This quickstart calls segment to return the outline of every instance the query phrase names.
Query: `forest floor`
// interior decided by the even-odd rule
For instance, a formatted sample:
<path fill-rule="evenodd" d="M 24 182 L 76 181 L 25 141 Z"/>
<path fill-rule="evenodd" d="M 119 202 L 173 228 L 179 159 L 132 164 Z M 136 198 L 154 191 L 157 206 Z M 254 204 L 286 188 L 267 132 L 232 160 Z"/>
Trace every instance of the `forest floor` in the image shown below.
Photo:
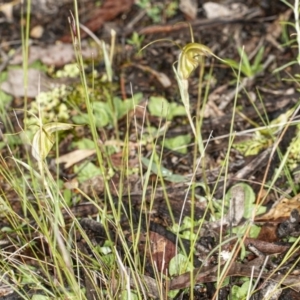
<path fill-rule="evenodd" d="M 31 7 L 12 0 L 0 3 L 0 130 L 0 198 L 1 202 L 0 241 L 0 299 L 168 299 L 300 299 L 299 271 L 300 231 L 300 193 L 299 79 L 298 48 L 293 4 L 276 1 L 205 1 L 145 0 L 78 1 L 78 16 L 73 1 L 31 1 Z M 180 82 L 188 85 L 189 104 L 183 101 L 179 86 Z M 174 68 L 184 73 L 182 82 L 175 76 Z"/>

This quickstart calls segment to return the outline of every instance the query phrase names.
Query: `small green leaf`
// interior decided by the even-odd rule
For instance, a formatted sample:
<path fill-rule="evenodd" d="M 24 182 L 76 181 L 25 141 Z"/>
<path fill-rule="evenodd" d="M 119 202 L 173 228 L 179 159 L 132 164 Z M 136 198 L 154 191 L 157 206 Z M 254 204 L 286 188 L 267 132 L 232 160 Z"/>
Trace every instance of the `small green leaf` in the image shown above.
<path fill-rule="evenodd" d="M 79 182 L 83 182 L 87 180 L 96 176 L 101 175 L 101 169 L 91 162 L 87 163 L 84 163 L 80 165 L 76 165 L 74 168 L 74 173 L 78 173 L 78 180 Z"/>
<path fill-rule="evenodd" d="M 224 62 L 227 64 L 231 67 L 237 70 L 239 69 L 239 63 L 232 59 L 224 59 Z"/>
<path fill-rule="evenodd" d="M 250 62 L 247 55 L 244 50 L 240 47 L 239 46 L 238 51 L 239 52 L 242 62 L 242 70 L 244 74 L 248 77 L 250 77 L 254 74 L 252 74 L 252 70 Z"/>
<path fill-rule="evenodd" d="M 170 276 L 172 276 L 179 275 L 192 270 L 193 268 L 193 266 L 191 266 L 191 263 L 186 256 L 180 253 L 179 253 L 170 260 L 169 265 L 169 272 Z"/>
<path fill-rule="evenodd" d="M 113 124 L 113 117 L 111 109 L 108 104 L 109 103 L 102 102 L 98 101 L 100 102 L 94 102 L 93 105 L 93 109 L 95 120 L 96 127 L 97 127 L 101 128 L 106 126 L 109 124 Z"/>
<path fill-rule="evenodd" d="M 170 102 L 170 108 L 169 106 L 170 114 L 171 119 L 173 119 L 173 117 L 180 116 L 186 116 L 186 110 L 184 106 L 182 105 L 180 105 L 176 103 L 172 102 L 171 104 Z"/>
<path fill-rule="evenodd" d="M 116 96 L 113 100 L 114 104 L 114 108 L 116 109 L 117 115 L 117 119 L 119 119 L 123 117 L 131 111 L 134 107 L 135 106 L 140 103 L 143 98 L 143 97 L 142 93 L 138 93 L 133 96 L 133 97 L 129 99 L 123 100 L 117 97 Z"/>
<path fill-rule="evenodd" d="M 137 300 L 141 299 L 137 296 L 137 294 L 132 291 L 124 290 L 123 290 L 119 296 L 118 299 L 122 300 L 126 300 L 130 299 L 133 300 Z"/>
<path fill-rule="evenodd" d="M 188 133 L 188 135 L 180 135 L 173 138 L 166 138 L 163 142 L 163 144 L 166 148 L 174 150 L 180 153 L 185 154 L 187 153 L 187 147 L 188 145 L 191 141 L 191 137 Z"/>
<path fill-rule="evenodd" d="M 186 116 L 186 111 L 185 107 L 174 102 L 170 103 L 163 97 L 156 97 L 154 96 L 149 98 L 148 108 L 151 115 L 154 116 L 165 118 L 167 118 L 167 120 L 172 120 L 174 117 L 179 116 Z"/>
<path fill-rule="evenodd" d="M 0 72 L 0 83 L 6 81 L 8 76 L 8 72 L 7 71 L 5 72 Z"/>
<path fill-rule="evenodd" d="M 261 230 L 261 227 L 256 225 L 252 225 L 250 229 L 249 234 L 250 238 L 257 238 Z"/>
<path fill-rule="evenodd" d="M 82 114 L 73 116 L 72 119 L 73 122 L 78 125 L 85 125 L 89 124 L 89 119 L 88 114 L 84 113 Z"/>
<path fill-rule="evenodd" d="M 95 124 L 97 128 L 101 128 L 113 123 L 113 119 L 111 110 L 108 104 L 109 103 L 99 102 L 94 102 L 93 105 L 93 111 L 95 120 Z M 88 114 L 86 113 L 82 113 L 72 118 L 73 122 L 79 125 L 85 125 L 90 123 L 89 118 L 90 118 Z"/>
<path fill-rule="evenodd" d="M 168 175 L 165 177 L 165 181 L 166 179 L 167 181 L 176 183 L 185 182 L 187 181 L 186 177 L 178 174 L 171 174 L 173 175 Z"/>
<path fill-rule="evenodd" d="M 234 285 L 231 289 L 232 295 L 231 293 L 232 298 L 230 299 L 235 300 L 245 299 L 245 298 L 247 295 L 249 287 L 250 281 L 249 279 L 243 283 L 241 287 Z"/>
<path fill-rule="evenodd" d="M 253 69 L 255 73 L 259 73 L 262 69 L 262 65 L 261 63 L 263 58 L 264 50 L 265 50 L 264 47 L 261 47 L 256 55 L 254 60 L 252 69 Z"/>
<path fill-rule="evenodd" d="M 19 145 L 23 145 L 23 142 L 18 135 L 6 134 L 4 134 L 4 136 L 5 142 L 0 141 L 0 149 L 1 149 L 8 145 L 11 146 Z"/>
<path fill-rule="evenodd" d="M 153 173 L 157 175 L 161 174 L 164 177 L 172 176 L 174 174 L 171 171 L 165 168 L 164 167 L 157 164 L 153 161 L 151 165 L 150 164 L 150 160 L 144 157 L 141 158 L 142 162 L 148 169 L 150 166 L 152 173 Z"/>
<path fill-rule="evenodd" d="M 256 132 L 253 138 L 253 139 L 243 141 L 233 144 L 233 148 L 234 148 L 240 152 L 241 154 L 245 156 L 256 155 L 264 149 L 268 147 L 270 144 L 270 139 L 265 138 L 263 135 L 258 132 Z"/>
<path fill-rule="evenodd" d="M 149 98 L 148 108 L 149 110 L 151 115 L 154 116 L 166 118 L 168 114 L 169 105 L 168 101 L 165 98 L 161 97 L 157 97 L 153 96 Z"/>
<path fill-rule="evenodd" d="M 72 144 L 73 146 L 78 148 L 79 149 L 95 149 L 96 146 L 94 141 L 86 138 L 82 138 L 84 139 L 80 139 L 80 140 L 73 143 Z"/>
<path fill-rule="evenodd" d="M 7 94 L 1 90 L 0 91 L 0 109 L 2 110 L 6 109 L 5 108 L 10 102 L 13 98 L 12 96 Z"/>

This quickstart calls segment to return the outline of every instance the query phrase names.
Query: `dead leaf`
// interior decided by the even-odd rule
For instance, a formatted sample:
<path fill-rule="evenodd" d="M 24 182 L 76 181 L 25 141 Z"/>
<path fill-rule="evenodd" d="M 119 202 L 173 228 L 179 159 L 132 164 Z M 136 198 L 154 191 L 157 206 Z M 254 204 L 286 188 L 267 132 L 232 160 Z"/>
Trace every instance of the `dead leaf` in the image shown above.
<path fill-rule="evenodd" d="M 158 80 L 164 88 L 166 88 L 170 87 L 172 83 L 171 82 L 171 81 L 167 75 L 165 73 L 161 72 L 156 72 L 152 74 L 158 79 Z"/>
<path fill-rule="evenodd" d="M 277 225 L 273 223 L 271 223 L 265 222 L 261 229 L 257 238 L 259 240 L 265 241 L 271 243 L 277 241 L 278 241 L 278 237 L 276 232 L 277 228 Z"/>
<path fill-rule="evenodd" d="M 0 5 L 0 12 L 1 12 L 5 15 L 6 19 L 7 22 L 12 23 L 13 21 L 13 7 L 18 1 L 19 0 L 14 0 L 16 1 L 13 1 L 9 3 L 5 3 Z"/>
<path fill-rule="evenodd" d="M 64 187 L 69 190 L 78 189 L 79 185 L 79 183 L 77 179 L 75 178 L 71 180 L 64 183 Z"/>
<path fill-rule="evenodd" d="M 203 4 L 203 8 L 205 11 L 206 15 L 208 19 L 214 19 L 228 17 L 233 17 L 231 16 L 237 17 L 237 15 L 242 15 L 249 9 L 244 4 L 240 3 L 233 3 L 229 5 L 225 5 L 213 2 L 207 2 Z"/>
<path fill-rule="evenodd" d="M 37 39 L 41 38 L 44 32 L 44 27 L 40 25 L 37 25 L 33 27 L 30 31 L 30 37 Z"/>
<path fill-rule="evenodd" d="M 62 44 L 56 44 L 46 48 L 43 52 L 44 55 L 40 57 L 41 60 L 44 64 L 49 65 L 53 65 L 58 67 L 63 66 L 68 63 L 72 61 L 74 58 L 74 54 L 73 45 L 69 44 L 66 45 Z"/>
<path fill-rule="evenodd" d="M 300 194 L 297 194 L 296 196 L 291 199 L 284 198 L 279 202 L 272 207 L 270 211 L 269 211 L 265 214 L 256 218 L 255 221 L 278 221 L 289 218 L 292 210 L 296 208 L 299 212 L 300 210 Z"/>
<path fill-rule="evenodd" d="M 155 232 L 151 231 L 150 230 L 149 239 L 150 245 L 150 249 L 149 251 L 145 250 L 147 251 L 147 255 L 152 264 L 156 266 L 158 271 L 164 274 L 167 274 L 170 260 L 177 254 L 176 249 L 176 247 L 174 243 L 165 237 Z"/>
<path fill-rule="evenodd" d="M 232 187 L 230 191 L 231 192 L 231 196 L 230 207 L 228 212 L 225 217 L 224 221 L 228 223 L 228 224 L 232 224 L 233 226 L 237 226 L 243 218 L 245 202 L 245 193 L 246 195 L 245 187 L 241 185 L 237 184 Z"/>
<path fill-rule="evenodd" d="M 26 95 L 30 98 L 35 98 L 39 92 L 45 92 L 50 90 L 50 84 L 48 84 L 50 81 L 44 73 L 39 70 L 33 69 L 29 69 L 27 73 L 27 79 L 28 85 L 25 91 L 24 84 L 24 71 L 21 69 L 9 69 L 8 73 L 8 77 L 5 82 L 1 83 L 0 88 L 3 91 L 16 97 L 22 97 Z"/>
<path fill-rule="evenodd" d="M 34 46 L 30 46 L 29 51 L 29 59 L 28 57 L 29 64 L 35 62 L 33 61 L 41 60 L 43 64 L 57 67 L 61 67 L 75 60 L 75 56 L 74 47 L 72 44 L 64 44 L 60 43 L 60 44 L 49 45 L 46 47 Z M 85 58 L 92 58 L 90 57 L 96 58 L 98 51 L 96 48 L 92 48 L 87 45 L 83 43 L 81 51 L 81 55 Z M 18 65 L 22 63 L 23 57 L 21 53 L 15 56 L 10 62 L 11 65 Z"/>
<path fill-rule="evenodd" d="M 247 237 L 244 242 L 245 247 L 248 247 L 250 243 L 260 251 L 266 254 L 269 254 L 282 253 L 288 250 L 289 246 L 279 245 L 276 244 L 272 242 L 268 242 L 257 238 L 251 238 Z"/>
<path fill-rule="evenodd" d="M 56 164 L 65 163 L 64 168 L 66 169 L 81 161 L 90 156 L 96 153 L 96 150 L 94 149 L 79 149 L 74 151 L 73 151 L 59 157 L 55 160 Z"/>
<path fill-rule="evenodd" d="M 34 98 L 41 92 L 47 92 L 63 84 L 67 85 L 75 82 L 78 80 L 75 78 L 51 78 L 41 71 L 37 69 L 28 69 L 25 75 L 23 69 L 9 69 L 8 72 L 7 80 L 0 84 L 0 90 L 1 90 L 15 97 L 22 97 L 26 96 L 30 98 Z M 24 79 L 27 78 L 27 89 L 24 88 Z"/>
<path fill-rule="evenodd" d="M 105 183 L 102 175 L 98 175 L 85 181 L 82 184 L 81 182 L 80 189 L 86 194 L 91 195 L 98 194 L 102 194 L 105 190 Z"/>
<path fill-rule="evenodd" d="M 262 272 L 258 269 L 252 267 L 251 262 L 248 264 L 244 264 L 236 262 L 233 262 L 228 269 L 226 273 L 227 276 L 234 276 L 259 277 L 269 280 L 288 286 L 296 291 L 300 291 L 299 276 L 291 275 L 278 274 L 271 271 L 269 272 Z M 216 266 L 203 267 L 194 269 L 193 273 L 193 280 L 191 280 L 191 273 L 189 272 L 185 273 L 173 278 L 170 282 L 170 290 L 186 288 L 191 286 L 196 283 L 201 283 L 212 282 L 217 281 L 219 277 L 218 273 L 220 268 L 220 264 Z"/>
<path fill-rule="evenodd" d="M 237 226 L 243 218 L 245 202 L 246 188 L 242 184 L 238 184 L 231 187 L 230 192 L 229 190 L 231 196 L 230 205 L 229 209 L 226 215 L 221 219 L 213 222 L 209 222 L 207 223 L 209 227 L 213 228 L 217 228 L 221 226 L 226 226 L 230 225 Z"/>
<path fill-rule="evenodd" d="M 192 21 L 190 20 L 195 20 L 197 16 L 197 10 L 198 8 L 197 1 L 193 0 L 181 0 L 179 5 L 179 9 L 183 12 L 187 20 Z"/>

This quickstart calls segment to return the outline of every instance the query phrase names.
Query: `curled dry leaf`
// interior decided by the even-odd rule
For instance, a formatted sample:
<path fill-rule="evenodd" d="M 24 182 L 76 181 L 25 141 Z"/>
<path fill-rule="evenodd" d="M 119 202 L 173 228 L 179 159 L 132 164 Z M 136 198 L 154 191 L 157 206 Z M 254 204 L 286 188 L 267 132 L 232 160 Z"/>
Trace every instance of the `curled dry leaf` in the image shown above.
<path fill-rule="evenodd" d="M 265 214 L 256 218 L 255 221 L 277 221 L 289 218 L 291 214 L 292 210 L 296 209 L 296 210 L 300 211 L 300 194 L 297 194 L 296 196 L 291 199 L 284 198 L 279 202 L 276 204 Z"/>

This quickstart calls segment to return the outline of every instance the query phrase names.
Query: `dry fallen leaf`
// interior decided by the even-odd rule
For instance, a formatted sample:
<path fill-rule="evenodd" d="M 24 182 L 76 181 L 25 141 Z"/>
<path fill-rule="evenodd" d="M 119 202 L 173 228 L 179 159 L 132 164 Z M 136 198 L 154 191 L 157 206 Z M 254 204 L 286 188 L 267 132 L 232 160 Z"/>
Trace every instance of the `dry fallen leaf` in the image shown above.
<path fill-rule="evenodd" d="M 55 160 L 56 164 L 65 163 L 64 168 L 66 169 L 77 163 L 94 154 L 97 151 L 94 149 L 80 149 L 73 151 L 59 157 Z"/>
<path fill-rule="evenodd" d="M 22 97 L 26 95 L 31 98 L 33 98 L 37 96 L 39 92 L 44 92 L 49 91 L 51 86 L 50 81 L 44 73 L 38 70 L 34 69 L 29 69 L 27 73 L 27 78 L 28 86 L 26 91 L 24 85 L 24 71 L 21 69 L 9 69 L 8 74 L 7 80 L 0 85 L 0 89 L 3 91 L 16 97 Z"/>
<path fill-rule="evenodd" d="M 291 199 L 284 198 L 279 202 L 272 207 L 267 213 L 256 218 L 255 221 L 278 221 L 284 219 L 289 218 L 290 214 L 293 209 L 296 209 L 300 211 L 300 194 L 297 194 L 296 196 Z"/>
<path fill-rule="evenodd" d="M 247 11 L 247 7 L 243 4 L 241 3 L 233 3 L 229 5 L 225 5 L 213 2 L 207 2 L 203 4 L 203 8 L 205 12 L 208 19 L 222 18 L 227 17 L 237 17 L 237 15 L 242 15 Z"/>
<path fill-rule="evenodd" d="M 60 43 L 60 44 L 49 45 L 46 47 L 34 46 L 30 46 L 29 51 L 29 59 L 28 57 L 29 64 L 37 60 L 41 60 L 43 64 L 57 67 L 61 67 L 75 60 L 75 56 L 74 47 L 72 44 L 64 44 Z M 98 51 L 96 48 L 92 48 L 83 43 L 81 53 L 84 58 L 92 58 L 90 57 L 96 58 Z M 23 59 L 22 54 L 14 55 L 14 58 L 9 63 L 13 65 L 17 65 L 21 64 Z"/>
<path fill-rule="evenodd" d="M 64 187 L 67 189 L 71 190 L 74 189 L 78 189 L 79 185 L 79 183 L 77 179 L 75 178 L 73 178 L 73 179 L 64 183 Z"/>
<path fill-rule="evenodd" d="M 146 254 L 149 259 L 152 263 L 150 264 L 154 263 L 158 271 L 164 274 L 168 272 L 170 260 L 177 254 L 176 247 L 176 245 L 171 241 L 165 237 L 155 232 L 151 231 L 149 233 L 149 244 L 150 242 L 149 248 L 151 249 L 141 249 L 142 251 L 146 250 Z M 141 236 L 140 240 L 143 240 L 143 237 Z M 144 238 L 145 242 L 148 238 Z"/>
<path fill-rule="evenodd" d="M 179 5 L 179 9 L 183 12 L 187 19 L 187 20 L 191 20 L 189 21 L 196 19 L 197 15 L 197 10 L 198 8 L 197 1 L 193 0 L 181 0 Z"/>
<path fill-rule="evenodd" d="M 243 217 L 245 204 L 245 197 L 246 193 L 245 188 L 241 185 L 236 184 L 238 185 L 234 185 L 231 189 L 231 196 L 232 198 L 230 202 L 230 208 L 228 212 L 225 217 L 226 221 L 234 226 L 236 226 L 239 224 Z"/>
<path fill-rule="evenodd" d="M 0 4 L 0 12 L 1 12 L 5 15 L 6 19 L 7 22 L 12 23 L 13 21 L 13 7 L 16 3 L 18 1 L 13 1 L 9 3 Z"/>
<path fill-rule="evenodd" d="M 30 37 L 37 39 L 41 38 L 44 32 L 44 27 L 40 25 L 37 25 L 33 27 L 30 31 Z"/>

